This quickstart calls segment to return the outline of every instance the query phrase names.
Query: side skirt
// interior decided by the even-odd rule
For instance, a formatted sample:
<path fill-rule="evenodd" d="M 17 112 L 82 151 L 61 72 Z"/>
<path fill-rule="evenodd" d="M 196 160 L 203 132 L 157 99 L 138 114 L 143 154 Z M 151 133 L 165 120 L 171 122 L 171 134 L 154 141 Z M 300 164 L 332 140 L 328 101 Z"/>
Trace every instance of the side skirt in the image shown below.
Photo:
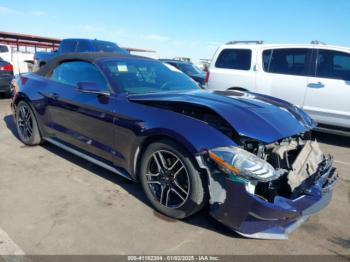
<path fill-rule="evenodd" d="M 126 174 L 123 172 L 112 166 L 105 163 L 79 151 L 51 138 L 43 138 L 43 139 L 52 144 L 59 147 L 64 150 L 69 152 L 90 162 L 96 165 L 106 169 L 129 180 L 134 181 L 128 174 Z"/>

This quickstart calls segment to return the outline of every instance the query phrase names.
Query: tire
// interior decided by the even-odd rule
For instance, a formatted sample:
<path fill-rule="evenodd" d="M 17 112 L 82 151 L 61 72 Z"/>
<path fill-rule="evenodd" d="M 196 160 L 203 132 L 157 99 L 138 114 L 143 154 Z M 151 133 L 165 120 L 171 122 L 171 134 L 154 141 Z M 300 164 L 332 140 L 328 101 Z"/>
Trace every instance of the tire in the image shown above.
<path fill-rule="evenodd" d="M 16 124 L 18 135 L 20 139 L 24 144 L 32 146 L 42 143 L 42 138 L 39 129 L 37 121 L 35 117 L 34 113 L 29 104 L 24 101 L 20 101 L 17 106 L 16 109 Z"/>
<path fill-rule="evenodd" d="M 139 176 L 144 191 L 148 199 L 154 208 L 165 215 L 178 219 L 182 219 L 192 215 L 200 210 L 207 202 L 208 197 L 207 190 L 206 179 L 200 174 L 188 152 L 174 142 L 167 140 L 161 140 L 161 141 L 150 144 L 144 152 L 141 159 L 141 164 Z M 165 161 L 161 162 L 161 154 Z M 163 198 L 161 196 L 163 190 Z"/>

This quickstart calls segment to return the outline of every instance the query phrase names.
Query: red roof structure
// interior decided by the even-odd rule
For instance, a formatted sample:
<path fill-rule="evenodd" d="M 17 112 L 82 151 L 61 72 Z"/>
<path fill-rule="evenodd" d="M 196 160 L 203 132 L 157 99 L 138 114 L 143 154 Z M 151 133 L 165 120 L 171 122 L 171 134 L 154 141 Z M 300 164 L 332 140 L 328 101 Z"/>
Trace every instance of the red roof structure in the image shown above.
<path fill-rule="evenodd" d="M 23 34 L 8 32 L 0 32 L 0 43 L 10 45 L 17 46 L 17 50 L 21 46 L 27 47 L 42 48 L 57 49 L 61 40 L 61 39 L 54 38 L 48 37 L 44 37 L 32 35 Z"/>

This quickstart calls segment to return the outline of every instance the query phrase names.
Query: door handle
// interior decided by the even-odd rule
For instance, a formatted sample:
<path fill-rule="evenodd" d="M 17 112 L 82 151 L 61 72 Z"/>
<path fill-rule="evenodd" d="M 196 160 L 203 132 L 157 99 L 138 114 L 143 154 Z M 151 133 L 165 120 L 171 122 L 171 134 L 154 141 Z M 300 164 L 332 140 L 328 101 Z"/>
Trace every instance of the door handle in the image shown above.
<path fill-rule="evenodd" d="M 324 88 L 325 86 L 323 83 L 319 82 L 317 83 L 309 83 L 307 86 L 307 87 L 312 88 Z"/>
<path fill-rule="evenodd" d="M 58 94 L 54 92 L 46 93 L 38 92 L 45 97 L 46 97 L 57 100 L 59 97 L 59 95 Z"/>
<path fill-rule="evenodd" d="M 58 97 L 59 97 L 57 93 L 49 93 L 48 96 L 53 99 L 58 99 Z"/>

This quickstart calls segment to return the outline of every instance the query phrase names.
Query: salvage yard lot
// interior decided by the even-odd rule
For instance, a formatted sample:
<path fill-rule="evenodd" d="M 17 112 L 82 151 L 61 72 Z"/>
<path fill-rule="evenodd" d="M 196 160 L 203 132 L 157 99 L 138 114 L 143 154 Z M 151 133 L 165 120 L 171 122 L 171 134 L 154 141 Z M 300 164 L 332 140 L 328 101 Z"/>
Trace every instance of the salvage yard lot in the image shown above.
<path fill-rule="evenodd" d="M 139 185 L 126 180 L 70 154 L 50 144 L 34 147 L 26 147 L 15 137 L 16 133 L 10 110 L 10 99 L 0 99 L 0 256 L 14 249 L 22 251 L 27 254 L 217 254 L 350 254 L 350 138 L 321 134 L 316 135 L 324 151 L 334 155 L 341 179 L 335 189 L 333 199 L 330 205 L 320 213 L 313 216 L 296 231 L 291 234 L 289 240 L 255 240 L 242 238 L 216 222 L 207 215 L 206 210 L 184 221 L 173 220 L 157 213 L 149 205 Z"/>

